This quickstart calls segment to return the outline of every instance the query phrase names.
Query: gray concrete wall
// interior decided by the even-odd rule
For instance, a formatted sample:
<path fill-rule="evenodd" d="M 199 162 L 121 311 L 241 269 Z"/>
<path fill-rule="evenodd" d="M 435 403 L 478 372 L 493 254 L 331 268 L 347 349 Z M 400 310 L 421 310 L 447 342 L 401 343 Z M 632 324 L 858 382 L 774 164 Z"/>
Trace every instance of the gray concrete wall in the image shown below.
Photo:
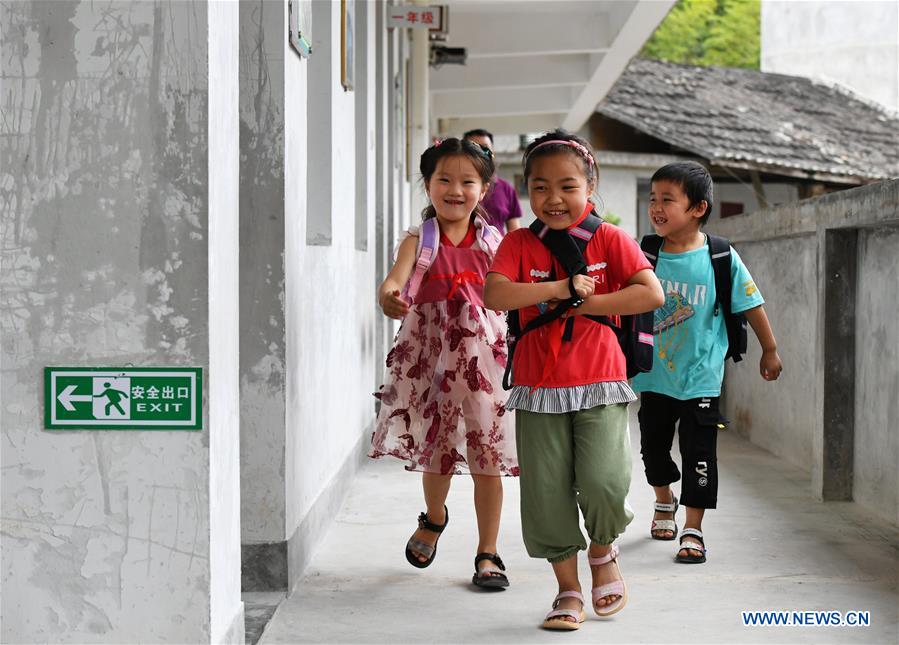
<path fill-rule="evenodd" d="M 899 318 L 899 268 L 897 262 L 899 247 L 899 227 L 880 227 L 860 232 L 858 262 L 858 281 L 863 287 L 857 294 L 856 391 L 853 498 L 881 516 L 899 525 L 899 431 L 899 328 L 896 323 Z"/>
<path fill-rule="evenodd" d="M 231 582 L 211 565 L 211 513 L 218 502 L 236 508 L 225 487 L 210 494 L 210 438 L 207 432 L 85 431 L 43 431 L 42 367 L 50 365 L 182 365 L 203 367 L 206 386 L 210 383 L 209 279 L 227 279 L 228 268 L 212 262 L 209 220 L 209 108 L 206 3 L 7 2 L 0 6 L 3 41 L 2 235 L 2 377 L 2 633 L 2 642 L 207 642 L 228 629 L 212 619 L 231 625 L 240 606 Z M 209 414 L 220 387 L 207 389 L 203 419 L 227 428 L 228 418 Z M 213 576 L 222 584 L 214 609 L 209 598 Z M 233 517 L 216 518 L 216 526 L 233 526 Z"/>
<path fill-rule="evenodd" d="M 285 541 L 285 437 L 286 431 L 285 350 L 285 277 L 284 110 L 286 19 L 283 3 L 255 0 L 240 2 L 240 302 L 240 380 L 242 541 L 246 544 Z"/>
<path fill-rule="evenodd" d="M 731 429 L 747 437 L 754 443 L 808 471 L 812 460 L 812 439 L 815 427 L 815 380 L 808 377 L 815 372 L 815 357 L 817 350 L 815 331 L 818 301 L 816 285 L 817 255 L 816 239 L 814 234 L 755 242 L 745 241 L 734 243 L 766 300 L 765 309 L 776 335 L 780 355 L 785 364 L 785 369 L 780 379 L 774 384 L 764 381 L 759 374 L 760 347 L 751 331 L 748 352 L 740 364 L 728 362 L 725 392 L 727 414 L 732 423 Z"/>
<path fill-rule="evenodd" d="M 766 310 L 774 328 L 785 369 L 776 384 L 764 383 L 758 375 L 759 349 L 750 337 L 750 350 L 743 363 L 727 365 L 725 381 L 725 408 L 737 431 L 746 434 L 753 442 L 809 471 L 813 493 L 822 498 L 849 497 L 890 522 L 899 523 L 899 487 L 896 472 L 899 448 L 894 426 L 899 418 L 896 394 L 899 389 L 899 337 L 895 325 L 899 295 L 896 265 L 899 250 L 899 179 L 710 223 L 709 230 L 729 237 L 742 255 L 766 299 Z M 853 336 L 837 345 L 827 339 L 839 338 L 847 329 Z M 826 270 L 847 260 L 850 264 L 840 271 Z M 835 401 L 849 404 L 848 418 L 839 408 Z M 833 288 L 835 279 L 847 282 L 844 289 Z M 840 240 L 851 242 L 853 248 L 840 248 Z M 842 382 L 854 370 L 854 379 Z"/>
<path fill-rule="evenodd" d="M 867 98 L 895 111 L 899 109 L 899 4 L 892 0 L 821 0 L 805 2 L 794 0 L 764 0 L 761 4 L 761 43 L 760 62 L 762 71 L 801 76 L 840 84 Z"/>

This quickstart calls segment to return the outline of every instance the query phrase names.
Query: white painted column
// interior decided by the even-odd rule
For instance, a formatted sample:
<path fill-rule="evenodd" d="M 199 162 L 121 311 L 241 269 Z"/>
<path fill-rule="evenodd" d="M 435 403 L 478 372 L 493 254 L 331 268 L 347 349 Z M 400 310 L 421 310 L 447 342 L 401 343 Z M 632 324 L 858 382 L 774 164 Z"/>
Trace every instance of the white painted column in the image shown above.
<path fill-rule="evenodd" d="M 417 214 L 423 210 L 428 202 L 420 183 L 419 160 L 422 153 L 430 144 L 429 127 L 430 120 L 429 111 L 429 35 L 426 29 L 412 29 L 411 40 L 411 146 L 410 162 L 413 183 L 412 198 L 412 215 L 413 221 L 417 220 Z M 413 4 L 428 5 L 426 1 L 418 0 Z"/>
<path fill-rule="evenodd" d="M 238 279 L 239 177 L 238 53 L 239 39 L 239 7 L 237 3 L 209 3 L 208 30 L 209 101 L 208 106 L 209 136 L 208 172 L 209 228 L 209 319 L 215 323 L 209 325 L 208 427 L 209 439 L 209 550 L 210 642 L 215 643 L 243 643 L 245 639 L 243 604 L 241 597 L 240 476 L 239 354 L 239 283 Z"/>

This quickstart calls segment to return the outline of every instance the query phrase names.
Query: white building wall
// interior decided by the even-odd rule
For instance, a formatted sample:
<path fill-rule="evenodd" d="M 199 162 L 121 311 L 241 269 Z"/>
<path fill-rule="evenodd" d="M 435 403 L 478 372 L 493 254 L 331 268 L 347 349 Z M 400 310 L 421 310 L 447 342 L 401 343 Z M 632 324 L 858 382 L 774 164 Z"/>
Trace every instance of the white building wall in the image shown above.
<path fill-rule="evenodd" d="M 637 188 L 638 170 L 631 168 L 604 167 L 600 166 L 598 193 L 601 199 L 600 215 L 605 216 L 611 214 L 620 218 L 619 226 L 634 238 L 637 234 L 637 205 L 638 201 Z"/>
<path fill-rule="evenodd" d="M 840 84 L 869 99 L 894 110 L 899 110 L 899 4 L 894 0 L 864 1 L 835 0 L 800 2 L 793 0 L 763 0 L 761 6 L 761 70 L 810 78 Z"/>
<path fill-rule="evenodd" d="M 286 306 L 286 387 L 287 393 L 285 467 L 284 476 L 286 507 L 286 527 L 296 528 L 305 511 L 296 507 L 294 500 L 300 499 L 303 493 L 302 465 L 306 457 L 300 451 L 300 441 L 304 428 L 304 415 L 303 404 L 307 393 L 301 390 L 304 372 L 308 369 L 310 344 L 302 341 L 304 311 L 310 308 L 309 288 L 302 286 L 310 283 L 304 267 L 308 250 L 306 246 L 307 192 L 306 181 L 285 181 L 285 268 L 287 288 L 285 292 Z M 308 61 L 299 58 L 290 47 L 288 43 L 284 41 L 285 72 L 284 113 L 294 115 L 285 121 L 285 176 L 291 178 L 306 178 L 308 162 L 307 149 L 309 123 L 307 113 Z M 287 528 L 282 539 L 287 537 Z"/>
<path fill-rule="evenodd" d="M 340 3 L 331 3 L 331 34 L 313 33 L 313 56 L 323 55 L 322 48 L 327 47 L 331 57 L 330 82 L 330 129 L 309 119 L 308 61 L 289 58 L 286 70 L 286 144 L 287 308 L 288 379 L 286 464 L 286 533 L 291 587 L 325 533 L 367 449 L 372 426 L 379 369 L 375 365 L 376 290 L 378 278 L 375 230 L 376 208 L 376 162 L 376 136 L 377 96 L 389 91 L 393 80 L 385 77 L 383 86 L 376 88 L 376 46 L 388 33 L 376 30 L 378 13 L 386 10 L 382 3 L 356 2 L 356 46 L 365 50 L 357 60 L 356 77 L 358 91 L 370 88 L 363 104 L 357 103 L 356 92 L 345 92 L 340 83 Z M 311 191 L 327 191 L 331 204 L 330 244 L 308 244 L 305 223 L 320 215 L 309 210 Z M 330 164 L 332 184 L 318 187 L 290 181 L 290 177 L 306 177 L 310 164 Z M 368 242 L 363 250 L 357 230 L 357 208 L 363 208 Z M 388 218 L 408 220 L 408 200 L 390 212 Z M 358 188 L 355 174 L 360 167 L 372 175 Z M 399 195 L 405 182 L 398 181 L 392 191 Z M 329 150 L 331 154 L 311 154 L 312 149 Z M 357 109 L 366 109 L 365 118 L 358 118 Z M 392 177 L 406 171 L 402 167 L 394 170 Z M 328 144 L 322 147 L 317 139 L 323 136 Z"/>
<path fill-rule="evenodd" d="M 339 3 L 332 3 L 332 37 L 321 45 L 331 47 L 332 65 L 331 101 L 333 106 L 331 131 L 318 134 L 329 138 L 332 155 L 331 159 L 307 159 L 308 164 L 328 163 L 332 165 L 333 185 L 311 187 L 306 189 L 330 191 L 333 208 L 331 215 L 332 242 L 330 246 L 306 246 L 301 253 L 302 272 L 297 283 L 288 287 L 302 294 L 301 312 L 296 326 L 297 334 L 288 341 L 301 343 L 305 350 L 297 382 L 300 404 L 293 430 L 298 432 L 297 445 L 297 498 L 289 505 L 288 532 L 307 513 L 356 445 L 368 421 L 361 412 L 363 396 L 355 382 L 347 382 L 348 368 L 354 369 L 367 360 L 362 351 L 362 330 L 372 313 L 367 304 L 373 297 L 373 287 L 368 280 L 359 280 L 360 276 L 372 275 L 367 254 L 357 254 L 354 247 L 355 183 L 355 139 L 354 96 L 340 87 L 340 32 Z M 308 122 L 309 133 L 317 124 Z"/>

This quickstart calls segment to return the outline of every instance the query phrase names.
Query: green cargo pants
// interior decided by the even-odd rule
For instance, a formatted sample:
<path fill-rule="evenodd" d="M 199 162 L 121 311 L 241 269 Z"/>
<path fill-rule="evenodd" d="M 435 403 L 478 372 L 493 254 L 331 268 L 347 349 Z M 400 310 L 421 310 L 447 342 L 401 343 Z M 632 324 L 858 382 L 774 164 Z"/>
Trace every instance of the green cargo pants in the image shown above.
<path fill-rule="evenodd" d="M 588 547 L 580 528 L 579 507 L 591 542 L 603 545 L 612 543 L 634 517 L 626 499 L 631 477 L 631 463 L 626 404 L 615 404 L 562 414 L 536 413 L 516 409 L 516 440 L 520 470 L 522 532 L 526 548 L 530 556 L 556 562 L 565 560 Z"/>

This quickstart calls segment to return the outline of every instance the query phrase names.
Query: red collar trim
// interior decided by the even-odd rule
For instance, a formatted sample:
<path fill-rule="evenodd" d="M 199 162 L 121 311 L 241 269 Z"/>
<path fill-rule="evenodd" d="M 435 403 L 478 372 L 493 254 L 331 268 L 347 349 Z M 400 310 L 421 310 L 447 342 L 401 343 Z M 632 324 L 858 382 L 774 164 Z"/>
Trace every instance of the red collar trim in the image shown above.
<path fill-rule="evenodd" d="M 473 245 L 476 240 L 476 229 L 474 223 L 471 222 L 465 236 L 458 245 L 453 244 L 451 240 L 445 235 L 441 228 L 440 237 L 440 244 L 443 245 L 455 248 L 467 248 Z"/>
<path fill-rule="evenodd" d="M 576 222 L 570 225 L 567 229 L 568 230 L 572 229 L 580 225 L 587 217 L 592 211 L 594 207 L 593 204 L 588 201 L 586 205 L 585 209 L 581 215 Z"/>

